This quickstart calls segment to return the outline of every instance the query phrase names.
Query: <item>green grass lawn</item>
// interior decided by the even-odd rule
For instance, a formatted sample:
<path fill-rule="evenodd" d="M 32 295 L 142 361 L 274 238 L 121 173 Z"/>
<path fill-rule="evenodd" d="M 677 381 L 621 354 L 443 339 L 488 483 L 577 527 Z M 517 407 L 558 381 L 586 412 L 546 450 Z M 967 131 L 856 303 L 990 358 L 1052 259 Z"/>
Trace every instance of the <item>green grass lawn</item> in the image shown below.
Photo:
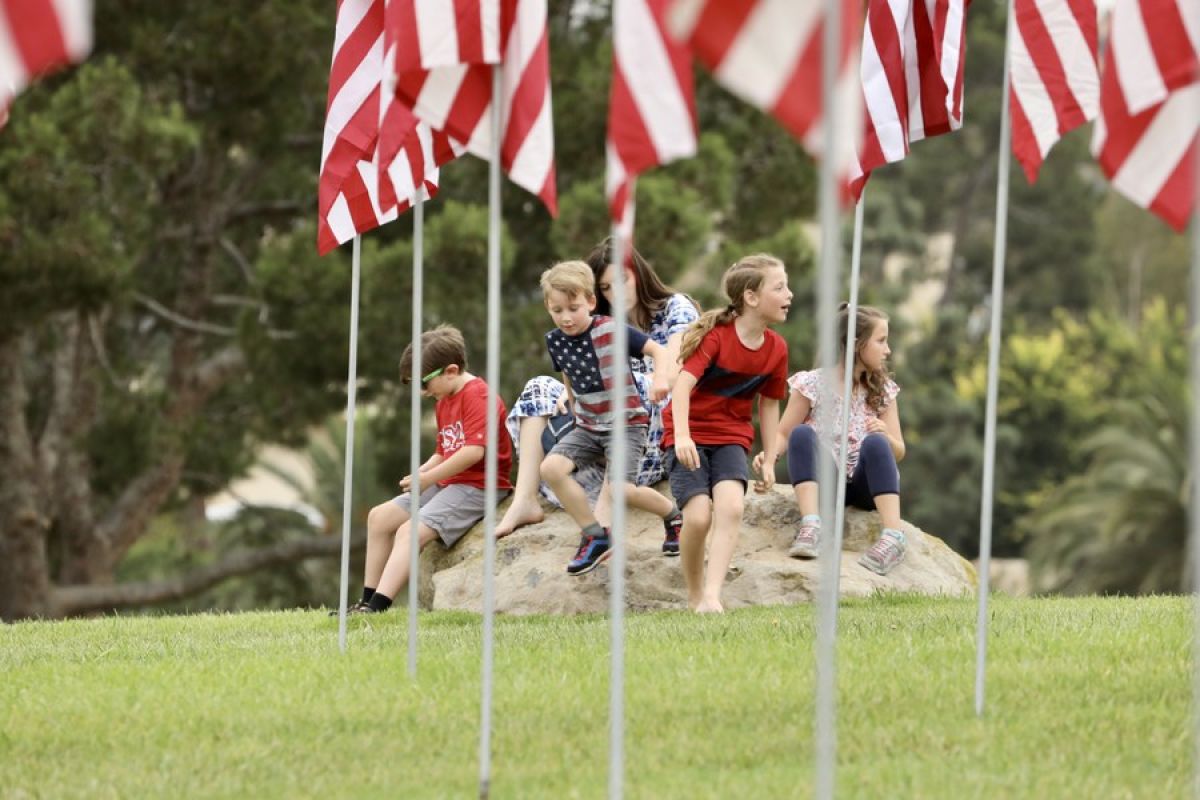
<path fill-rule="evenodd" d="M 406 611 L 398 609 L 381 618 L 352 618 L 347 655 L 338 654 L 336 621 L 317 611 L 217 616 L 119 618 L 0 626 L 0 798 L 317 797 L 474 797 L 478 772 L 480 618 L 454 612 L 421 615 L 419 678 L 406 674 Z M 987 715 L 973 715 L 975 604 L 969 601 L 885 597 L 844 604 L 840 615 L 838 796 L 869 798 L 1166 798 L 1186 796 L 1190 778 L 1190 603 L 1186 598 L 993 600 Z M 631 616 L 627 622 L 626 796 L 642 798 L 786 798 L 812 795 L 814 607 L 755 608 L 715 618 L 668 612 Z M 606 618 L 500 618 L 497 623 L 492 796 L 496 798 L 603 798 L 607 793 L 609 630 Z"/>

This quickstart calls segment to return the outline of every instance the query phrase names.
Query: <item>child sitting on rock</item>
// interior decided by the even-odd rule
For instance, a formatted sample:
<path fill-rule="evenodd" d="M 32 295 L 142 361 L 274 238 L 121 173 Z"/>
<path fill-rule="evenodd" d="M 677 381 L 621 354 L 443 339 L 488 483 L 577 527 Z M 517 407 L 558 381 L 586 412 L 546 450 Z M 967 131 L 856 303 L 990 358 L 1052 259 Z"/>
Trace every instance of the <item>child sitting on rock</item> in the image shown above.
<path fill-rule="evenodd" d="M 900 389 L 888 374 L 886 361 L 890 354 L 888 317 L 880 310 L 865 306 L 858 309 L 855 321 L 854 360 L 846 459 L 846 504 L 865 510 L 879 510 L 883 525 L 882 535 L 860 558 L 858 563 L 877 574 L 886 575 L 904 558 L 907 543 L 901 529 L 898 463 L 905 455 L 896 396 Z M 796 558 L 817 557 L 822 521 L 818 513 L 818 451 L 839 459 L 844 375 L 845 344 L 850 313 L 843 303 L 838 314 L 841 356 L 837 367 L 798 372 L 789 379 L 790 398 L 779 428 L 779 449 L 786 447 L 789 472 L 802 519 L 788 554 Z M 756 467 L 764 467 L 762 453 L 756 459 Z"/>

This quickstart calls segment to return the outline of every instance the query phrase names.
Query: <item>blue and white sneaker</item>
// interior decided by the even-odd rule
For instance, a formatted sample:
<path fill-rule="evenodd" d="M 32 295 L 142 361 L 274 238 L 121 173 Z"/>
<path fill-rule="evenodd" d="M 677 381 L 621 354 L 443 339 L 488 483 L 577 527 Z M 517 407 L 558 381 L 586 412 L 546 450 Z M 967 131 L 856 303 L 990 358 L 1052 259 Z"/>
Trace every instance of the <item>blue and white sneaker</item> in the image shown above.
<path fill-rule="evenodd" d="M 611 540 L 607 527 L 604 536 L 583 536 L 579 547 L 574 557 L 567 566 L 567 572 L 571 575 L 582 575 L 592 570 L 602 562 L 607 559 L 611 551 Z"/>

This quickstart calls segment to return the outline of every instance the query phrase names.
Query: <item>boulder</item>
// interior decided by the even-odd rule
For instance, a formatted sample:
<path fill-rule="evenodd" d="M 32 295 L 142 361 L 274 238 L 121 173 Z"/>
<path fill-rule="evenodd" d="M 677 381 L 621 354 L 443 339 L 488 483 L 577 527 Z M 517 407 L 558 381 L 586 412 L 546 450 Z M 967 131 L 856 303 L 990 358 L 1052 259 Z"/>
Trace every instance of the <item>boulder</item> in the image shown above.
<path fill-rule="evenodd" d="M 564 511 L 546 506 L 546 520 L 520 529 L 497 543 L 495 571 L 496 610 L 501 613 L 536 614 L 602 613 L 608 610 L 609 562 L 582 576 L 569 576 L 564 570 L 579 544 L 579 530 Z M 723 593 L 725 608 L 806 602 L 815 599 L 820 568 L 818 560 L 795 560 L 786 554 L 800 518 L 789 487 L 778 486 L 768 494 L 747 493 L 742 527 Z M 936 537 L 904 522 L 909 545 L 905 560 L 887 576 L 879 576 L 856 563 L 859 555 L 877 539 L 881 527 L 878 513 L 847 509 L 847 528 L 841 555 L 840 588 L 841 597 L 865 597 L 881 591 L 956 596 L 974 593 L 978 581 L 974 567 Z M 661 551 L 663 532 L 661 520 L 645 512 L 630 510 L 627 516 L 626 606 L 632 610 L 685 609 L 686 593 L 679 558 L 666 558 Z M 420 603 L 426 609 L 482 610 L 483 526 L 482 522 L 449 551 L 435 542 L 423 552 L 420 569 Z"/>

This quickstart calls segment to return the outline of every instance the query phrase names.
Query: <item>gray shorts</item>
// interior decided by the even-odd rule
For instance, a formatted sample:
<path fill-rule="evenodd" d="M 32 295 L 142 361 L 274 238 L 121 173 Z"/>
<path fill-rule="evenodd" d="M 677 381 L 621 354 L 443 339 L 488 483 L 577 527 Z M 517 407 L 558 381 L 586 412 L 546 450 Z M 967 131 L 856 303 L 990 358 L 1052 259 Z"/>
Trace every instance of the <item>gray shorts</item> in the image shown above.
<path fill-rule="evenodd" d="M 612 436 L 611 432 L 596 432 L 584 429 L 577 425 L 553 446 L 549 454 L 560 455 L 572 461 L 577 469 L 588 465 L 608 462 Z M 627 426 L 625 430 L 626 451 L 625 480 L 636 485 L 644 450 L 648 427 L 644 425 Z M 606 473 L 606 479 L 611 480 L 611 468 Z"/>
<path fill-rule="evenodd" d="M 463 484 L 453 484 L 443 487 L 436 485 L 421 490 L 420 523 L 434 530 L 446 547 L 452 546 L 486 515 L 485 489 Z M 411 515 L 411 493 L 406 493 L 394 498 L 394 502 Z M 511 490 L 499 490 L 497 503 L 503 501 Z"/>
<path fill-rule="evenodd" d="M 666 460 L 671 491 L 677 505 L 681 508 L 692 498 L 699 495 L 711 496 L 714 485 L 727 480 L 741 481 L 745 492 L 749 476 L 746 449 L 736 444 L 713 446 L 697 445 L 700 466 L 692 471 L 681 464 L 676 457 L 674 446 L 667 449 Z"/>

